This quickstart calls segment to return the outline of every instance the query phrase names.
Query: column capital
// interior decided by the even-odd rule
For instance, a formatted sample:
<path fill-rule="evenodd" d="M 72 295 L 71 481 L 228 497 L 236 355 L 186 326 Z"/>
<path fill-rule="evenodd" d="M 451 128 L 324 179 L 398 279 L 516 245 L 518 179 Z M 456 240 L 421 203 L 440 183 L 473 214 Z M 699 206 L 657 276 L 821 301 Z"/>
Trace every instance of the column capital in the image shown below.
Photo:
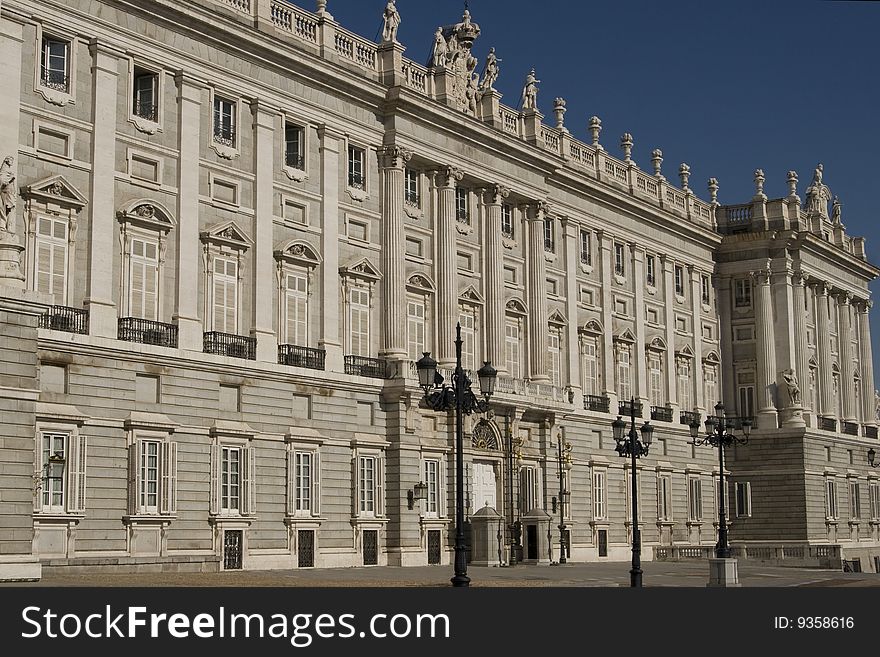
<path fill-rule="evenodd" d="M 175 83 L 181 91 L 184 87 L 200 91 L 208 88 L 207 83 L 203 80 L 194 76 L 186 70 L 180 69 L 175 72 L 174 77 Z"/>
<path fill-rule="evenodd" d="M 324 123 L 318 125 L 317 129 L 318 135 L 322 142 L 326 139 L 333 139 L 337 140 L 342 139 L 345 135 L 342 131 L 332 126 Z"/>
<path fill-rule="evenodd" d="M 523 206 L 526 210 L 527 220 L 532 221 L 544 221 L 552 211 L 552 206 L 547 200 L 537 200 Z"/>
<path fill-rule="evenodd" d="M 824 296 L 828 296 L 831 291 L 831 286 L 827 282 L 817 279 L 811 276 L 808 280 L 807 285 L 814 288 L 817 295 Z"/>
<path fill-rule="evenodd" d="M 255 98 L 250 100 L 250 108 L 255 120 L 256 127 L 274 129 L 274 121 L 280 114 L 280 109 L 274 106 L 270 105 L 265 101 Z"/>
<path fill-rule="evenodd" d="M 856 299 L 853 304 L 856 308 L 859 313 L 865 314 L 869 313 L 874 304 L 873 300 L 869 299 Z"/>
<path fill-rule="evenodd" d="M 749 274 L 752 281 L 759 285 L 770 285 L 772 273 L 768 267 L 767 269 L 758 270 L 750 272 Z"/>
<path fill-rule="evenodd" d="M 853 299 L 853 295 L 847 291 L 842 290 L 840 291 L 836 291 L 833 296 L 835 296 L 837 300 L 840 305 L 846 306 L 850 305 Z"/>
<path fill-rule="evenodd" d="M 464 175 L 463 171 L 451 165 L 447 165 L 441 167 L 434 171 L 434 174 L 438 180 L 437 187 L 453 187 L 463 179 Z"/>
<path fill-rule="evenodd" d="M 801 270 L 794 270 L 792 273 L 792 280 L 795 285 L 799 287 L 804 287 L 809 279 L 809 277 L 806 273 Z"/>
<path fill-rule="evenodd" d="M 484 194 L 488 200 L 487 205 L 501 205 L 505 199 L 509 197 L 510 191 L 507 187 L 499 183 L 496 183 L 484 189 Z"/>
<path fill-rule="evenodd" d="M 412 156 L 412 152 L 397 145 L 385 145 L 378 150 L 380 158 L 380 166 L 384 169 L 402 169 L 408 163 Z"/>

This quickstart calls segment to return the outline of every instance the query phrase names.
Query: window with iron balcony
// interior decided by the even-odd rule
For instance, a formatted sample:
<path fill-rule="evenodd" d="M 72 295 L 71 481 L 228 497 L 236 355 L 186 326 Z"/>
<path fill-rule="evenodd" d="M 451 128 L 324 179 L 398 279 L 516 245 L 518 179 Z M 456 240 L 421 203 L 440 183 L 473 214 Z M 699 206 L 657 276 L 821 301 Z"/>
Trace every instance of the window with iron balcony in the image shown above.
<path fill-rule="evenodd" d="M 585 265 L 591 265 L 592 258 L 591 257 L 591 236 L 589 231 L 585 230 L 580 230 L 580 262 Z"/>
<path fill-rule="evenodd" d="M 236 105 L 235 101 L 219 96 L 214 96 L 214 114 L 213 137 L 215 143 L 232 148 L 236 148 Z"/>
<path fill-rule="evenodd" d="M 554 228 L 553 219 L 546 219 L 544 222 L 544 247 L 545 251 L 551 253 L 555 251 Z"/>
<path fill-rule="evenodd" d="M 625 263 L 624 248 L 623 244 L 615 243 L 614 248 L 614 271 L 616 275 L 621 277 L 625 275 Z"/>
<path fill-rule="evenodd" d="M 285 166 L 299 170 L 305 170 L 304 143 L 304 129 L 300 126 L 287 122 L 285 125 Z"/>
<path fill-rule="evenodd" d="M 69 75 L 70 59 L 70 42 L 49 36 L 43 36 L 41 48 L 40 84 L 47 88 L 66 93 L 70 91 Z"/>
<path fill-rule="evenodd" d="M 512 210 L 512 206 L 508 204 L 503 204 L 501 215 L 502 236 L 513 239 L 514 235 L 513 216 Z"/>
<path fill-rule="evenodd" d="M 461 223 L 468 224 L 470 223 L 468 196 L 468 190 L 462 187 L 457 186 L 455 190 L 456 216 L 457 221 Z"/>
<path fill-rule="evenodd" d="M 159 75 L 152 71 L 135 66 L 134 70 L 132 115 L 155 123 L 159 122 L 159 107 L 158 103 L 159 93 Z"/>
<path fill-rule="evenodd" d="M 421 207 L 421 203 L 419 185 L 419 173 L 412 169 L 408 168 L 405 171 L 405 182 L 404 199 L 405 203 L 411 207 L 418 209 Z"/>
<path fill-rule="evenodd" d="M 363 149 L 350 145 L 348 149 L 348 186 L 355 189 L 366 190 L 365 165 L 365 158 L 366 154 Z"/>

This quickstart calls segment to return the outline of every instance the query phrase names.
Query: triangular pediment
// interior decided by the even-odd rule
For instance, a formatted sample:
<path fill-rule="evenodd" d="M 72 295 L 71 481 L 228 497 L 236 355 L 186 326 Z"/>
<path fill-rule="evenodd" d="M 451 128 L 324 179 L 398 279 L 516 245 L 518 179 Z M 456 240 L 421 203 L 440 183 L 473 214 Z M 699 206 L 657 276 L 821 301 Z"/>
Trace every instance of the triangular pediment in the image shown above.
<path fill-rule="evenodd" d="M 559 310 L 554 310 L 550 315 L 548 319 L 548 323 L 553 325 L 564 326 L 568 324 L 566 319 Z"/>
<path fill-rule="evenodd" d="M 373 281 L 377 281 L 381 279 L 382 275 L 378 268 L 370 262 L 369 258 L 362 258 L 344 267 L 339 268 L 340 274 L 344 277 L 353 277 Z"/>
<path fill-rule="evenodd" d="M 630 329 L 627 328 L 622 331 L 615 339 L 619 341 L 631 343 L 636 343 L 636 338 Z"/>
<path fill-rule="evenodd" d="M 87 198 L 74 187 L 64 176 L 59 174 L 44 179 L 22 188 L 22 196 L 26 199 L 34 199 L 80 209 L 88 203 Z"/>
<path fill-rule="evenodd" d="M 319 265 L 322 261 L 320 253 L 309 243 L 302 240 L 295 239 L 287 242 L 281 245 L 275 250 L 274 255 L 276 259 L 290 262 L 296 264 L 312 267 Z"/>
<path fill-rule="evenodd" d="M 694 355 L 693 351 L 689 345 L 684 345 L 682 348 L 676 351 L 676 355 L 680 357 L 684 357 L 693 358 Z"/>
<path fill-rule="evenodd" d="M 459 301 L 472 304 L 481 304 L 484 302 L 484 298 L 474 286 L 470 285 L 459 294 Z"/>
<path fill-rule="evenodd" d="M 217 225 L 201 233 L 201 238 L 203 241 L 229 247 L 238 250 L 245 250 L 254 244 L 252 240 L 238 227 L 234 221 L 228 221 Z"/>

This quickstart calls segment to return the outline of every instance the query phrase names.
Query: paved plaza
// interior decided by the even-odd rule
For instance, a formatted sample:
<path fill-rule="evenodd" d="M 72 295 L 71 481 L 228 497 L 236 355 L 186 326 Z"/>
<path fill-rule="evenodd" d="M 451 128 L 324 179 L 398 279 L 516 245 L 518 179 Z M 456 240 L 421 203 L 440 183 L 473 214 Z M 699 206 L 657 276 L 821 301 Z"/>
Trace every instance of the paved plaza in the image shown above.
<path fill-rule="evenodd" d="M 230 571 L 218 573 L 158 573 L 154 572 L 103 574 L 62 572 L 45 569 L 42 581 L 25 584 L 29 586 L 37 586 L 234 587 L 403 587 L 448 586 L 453 569 L 448 566 L 424 567 L 373 567 L 299 570 L 293 571 Z M 474 587 L 624 587 L 629 585 L 629 563 L 568 564 L 561 566 L 531 566 L 519 565 L 514 567 L 470 568 L 468 572 Z M 740 581 L 744 587 L 778 587 L 801 586 L 847 587 L 880 586 L 880 575 L 871 573 L 846 573 L 834 570 L 785 568 L 739 563 Z M 705 587 L 708 577 L 708 563 L 701 561 L 686 562 L 655 562 L 643 564 L 644 585 L 648 587 Z"/>

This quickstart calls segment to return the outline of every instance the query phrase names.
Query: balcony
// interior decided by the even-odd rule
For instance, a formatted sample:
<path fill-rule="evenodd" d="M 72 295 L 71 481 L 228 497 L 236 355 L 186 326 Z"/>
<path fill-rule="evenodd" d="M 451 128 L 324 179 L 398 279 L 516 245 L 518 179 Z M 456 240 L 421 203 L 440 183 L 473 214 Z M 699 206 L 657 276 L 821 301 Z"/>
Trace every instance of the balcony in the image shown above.
<path fill-rule="evenodd" d="M 863 426 L 863 436 L 867 438 L 878 439 L 878 426 Z"/>
<path fill-rule="evenodd" d="M 699 425 L 701 422 L 701 414 L 693 411 L 681 411 L 679 420 L 680 424 L 690 426 L 695 423 Z"/>
<path fill-rule="evenodd" d="M 133 114 L 138 117 L 151 122 L 158 122 L 158 105 L 141 101 L 136 99 Z"/>
<path fill-rule="evenodd" d="M 118 327 L 117 338 L 122 341 L 175 348 L 178 346 L 178 326 L 145 319 L 128 317 L 118 319 Z"/>
<path fill-rule="evenodd" d="M 53 305 L 49 307 L 45 313 L 39 317 L 39 327 L 71 333 L 87 335 L 89 332 L 89 314 L 87 310 L 70 307 Z"/>
<path fill-rule="evenodd" d="M 583 398 L 584 410 L 607 413 L 610 411 L 610 400 L 607 396 L 589 395 L 584 395 Z"/>
<path fill-rule="evenodd" d="M 818 426 L 820 430 L 835 432 L 837 427 L 836 419 L 832 418 L 824 417 L 818 417 Z"/>
<path fill-rule="evenodd" d="M 69 93 L 69 79 L 66 71 L 54 70 L 43 67 L 41 71 L 40 84 L 44 87 L 65 93 Z"/>
<path fill-rule="evenodd" d="M 621 401 L 619 403 L 618 414 L 622 416 L 631 416 L 633 408 L 635 417 L 642 417 L 642 402 Z"/>
<path fill-rule="evenodd" d="M 652 406 L 651 409 L 651 420 L 669 422 L 673 422 L 673 413 L 672 408 L 665 406 L 664 407 Z"/>
<path fill-rule="evenodd" d="M 203 347 L 204 353 L 221 355 L 249 360 L 256 360 L 256 338 L 218 332 L 204 332 Z"/>
<path fill-rule="evenodd" d="M 744 421 L 748 421 L 752 429 L 758 428 L 756 418 L 749 416 L 750 417 L 742 416 L 725 416 L 724 419 L 725 427 L 730 430 L 734 430 L 738 431 L 742 430 Z"/>
<path fill-rule="evenodd" d="M 279 364 L 295 367 L 299 367 L 316 370 L 324 370 L 326 352 L 322 349 L 304 347 L 286 344 L 284 345 L 279 345 L 278 358 Z"/>
<path fill-rule="evenodd" d="M 218 125 L 214 127 L 213 139 L 215 143 L 231 148 L 236 148 L 236 131 L 235 126 L 226 124 L 228 125 Z"/>
<path fill-rule="evenodd" d="M 405 204 L 410 207 L 416 209 L 421 209 L 421 201 L 420 197 L 418 193 L 411 190 L 405 190 L 404 200 Z"/>
<path fill-rule="evenodd" d="M 285 152 L 285 165 L 291 168 L 303 171 L 305 170 L 305 159 L 303 155 L 298 152 Z"/>
<path fill-rule="evenodd" d="M 387 378 L 387 370 L 385 361 L 380 359 L 351 355 L 344 356 L 345 373 L 349 375 L 354 375 L 368 378 L 383 379 Z"/>
<path fill-rule="evenodd" d="M 348 176 L 348 187 L 360 190 L 365 191 L 366 187 L 366 181 L 364 175 L 360 173 L 350 172 Z"/>
<path fill-rule="evenodd" d="M 858 424 L 853 422 L 842 421 L 841 426 L 841 431 L 845 434 L 854 436 L 858 436 Z"/>

